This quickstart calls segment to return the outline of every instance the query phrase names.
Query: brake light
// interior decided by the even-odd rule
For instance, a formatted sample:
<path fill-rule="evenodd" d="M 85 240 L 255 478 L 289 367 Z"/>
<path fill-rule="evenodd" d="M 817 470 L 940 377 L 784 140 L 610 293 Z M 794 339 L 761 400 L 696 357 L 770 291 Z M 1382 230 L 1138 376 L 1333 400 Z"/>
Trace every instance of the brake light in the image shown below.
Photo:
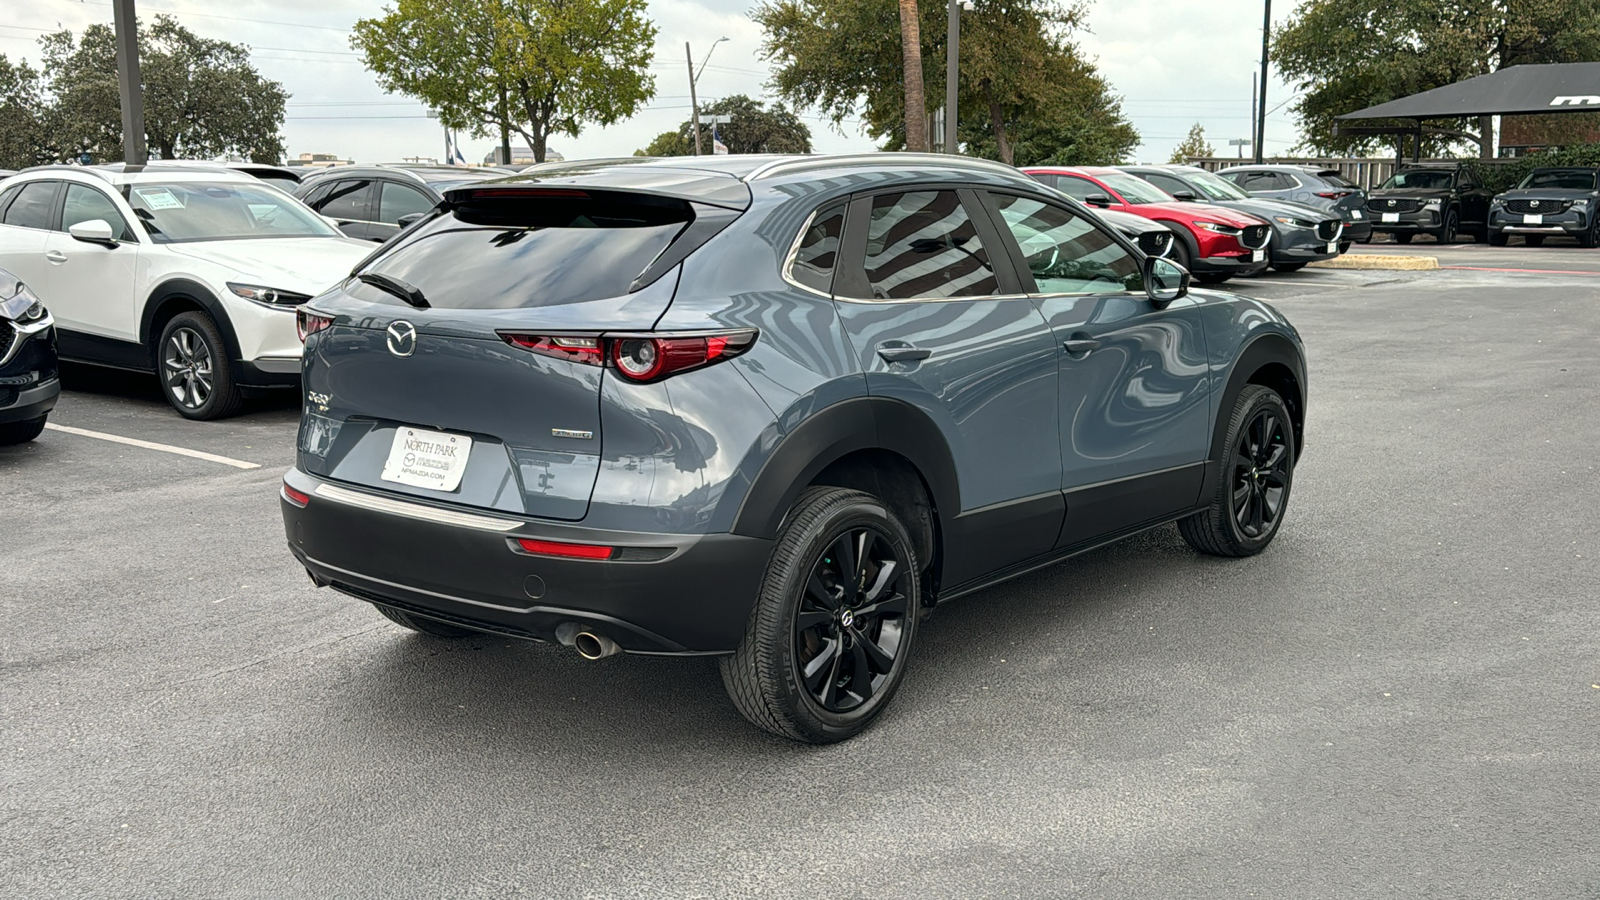
<path fill-rule="evenodd" d="M 327 328 L 332 324 L 334 318 L 308 310 L 302 307 L 296 310 L 296 327 L 299 338 L 303 344 L 309 336 Z"/>
<path fill-rule="evenodd" d="M 726 332 L 689 334 L 651 333 L 569 335 L 544 335 L 521 333 L 501 333 L 501 337 L 509 344 L 538 354 L 584 364 L 611 368 L 628 380 L 640 383 L 657 381 L 673 375 L 733 358 L 747 351 L 755 342 L 758 332 L 753 329 Z"/>
<path fill-rule="evenodd" d="M 298 490 L 290 486 L 285 482 L 281 488 L 281 496 L 290 503 L 300 508 L 306 508 L 311 498 L 309 494 Z"/>
<path fill-rule="evenodd" d="M 607 546 L 548 541 L 532 539 L 516 539 L 516 543 L 523 552 L 534 555 L 568 558 L 598 560 L 611 559 L 615 552 L 615 548 Z"/>
<path fill-rule="evenodd" d="M 1327 192 L 1317 192 L 1316 196 L 1327 199 L 1334 200 L 1338 200 L 1350 195 L 1354 192 L 1350 191 L 1329 191 Z"/>

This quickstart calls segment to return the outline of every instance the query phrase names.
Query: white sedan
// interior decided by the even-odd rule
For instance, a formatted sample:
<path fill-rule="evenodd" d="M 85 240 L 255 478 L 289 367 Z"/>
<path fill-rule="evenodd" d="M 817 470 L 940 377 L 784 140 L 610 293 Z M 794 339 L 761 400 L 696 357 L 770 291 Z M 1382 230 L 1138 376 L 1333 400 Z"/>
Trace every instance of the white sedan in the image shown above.
<path fill-rule="evenodd" d="M 28 285 L 55 317 L 62 359 L 159 374 L 168 400 L 179 413 L 191 419 L 215 419 L 237 411 L 244 389 L 298 385 L 301 349 L 295 326 L 295 307 L 343 278 L 374 248 L 370 243 L 350 239 L 297 200 L 246 175 L 215 169 L 114 167 L 51 166 L 27 170 L 0 184 L 0 264 Z"/>

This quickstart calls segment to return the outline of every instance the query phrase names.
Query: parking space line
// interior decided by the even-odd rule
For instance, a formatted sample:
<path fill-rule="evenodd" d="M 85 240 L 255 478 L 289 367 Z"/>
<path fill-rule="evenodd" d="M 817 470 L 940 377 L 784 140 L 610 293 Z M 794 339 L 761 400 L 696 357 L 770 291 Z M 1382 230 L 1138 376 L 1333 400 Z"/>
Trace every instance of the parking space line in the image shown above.
<path fill-rule="evenodd" d="M 1586 270 L 1561 270 L 1467 266 L 1454 265 L 1450 266 L 1441 265 L 1440 269 L 1480 271 L 1510 273 L 1575 275 L 1593 276 L 1600 275 L 1600 271 Z"/>
<path fill-rule="evenodd" d="M 261 468 L 260 464 L 238 460 L 218 455 L 190 449 L 99 432 L 51 423 L 47 423 L 45 427 L 50 430 L 87 437 L 204 460 L 247 470 Z"/>

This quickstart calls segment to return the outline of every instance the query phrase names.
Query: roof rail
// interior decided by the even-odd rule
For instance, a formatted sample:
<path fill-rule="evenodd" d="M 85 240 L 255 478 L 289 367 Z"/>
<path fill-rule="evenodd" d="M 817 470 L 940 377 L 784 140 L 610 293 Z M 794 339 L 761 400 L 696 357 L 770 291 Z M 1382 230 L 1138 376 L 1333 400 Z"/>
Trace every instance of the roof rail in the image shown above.
<path fill-rule="evenodd" d="M 1015 175 L 1021 174 L 1017 168 L 996 161 L 953 154 L 898 152 L 870 152 L 866 153 L 793 156 L 773 161 L 750 172 L 743 180 L 754 181 L 792 172 L 841 166 L 894 165 L 954 166 Z"/>
<path fill-rule="evenodd" d="M 43 171 L 68 171 L 94 175 L 110 183 L 110 171 L 98 166 L 85 166 L 62 163 L 52 163 L 26 167 L 17 171 L 18 175 L 27 173 Z"/>

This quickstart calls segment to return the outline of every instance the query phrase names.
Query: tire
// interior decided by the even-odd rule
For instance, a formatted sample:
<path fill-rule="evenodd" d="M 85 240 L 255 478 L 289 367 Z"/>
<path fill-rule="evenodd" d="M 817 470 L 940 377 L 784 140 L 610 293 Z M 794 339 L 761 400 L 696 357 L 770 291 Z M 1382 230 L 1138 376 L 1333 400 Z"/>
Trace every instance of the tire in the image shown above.
<path fill-rule="evenodd" d="M 392 622 L 408 629 L 436 638 L 454 639 L 474 635 L 474 631 L 421 616 L 416 616 L 394 608 L 380 604 L 374 604 L 379 613 Z"/>
<path fill-rule="evenodd" d="M 1535 248 L 1540 247 L 1544 244 L 1545 239 L 1545 235 L 1525 235 L 1524 239 L 1526 246 Z"/>
<path fill-rule="evenodd" d="M 1488 235 L 1487 244 L 1491 246 L 1500 247 L 1507 246 L 1509 237 L 1502 231 L 1491 230 Z"/>
<path fill-rule="evenodd" d="M 1243 557 L 1257 554 L 1267 547 L 1280 529 L 1291 494 L 1295 456 L 1295 436 L 1285 403 L 1275 391 L 1259 385 L 1247 385 L 1239 394 L 1228 422 L 1224 447 L 1226 455 L 1213 474 L 1216 487 L 1209 508 L 1177 522 L 1181 536 L 1194 549 L 1204 554 L 1227 557 Z"/>
<path fill-rule="evenodd" d="M 230 370 L 227 348 L 214 322 L 204 312 L 190 311 L 175 316 L 164 328 L 156 346 L 157 373 L 166 399 L 180 415 L 193 420 L 215 420 L 236 414 L 241 405 L 242 397 Z"/>
<path fill-rule="evenodd" d="M 1305 267 L 1307 263 L 1290 263 L 1286 264 L 1273 264 L 1272 269 L 1281 273 L 1290 273 L 1298 271 Z"/>
<path fill-rule="evenodd" d="M 27 443 L 37 438 L 43 432 L 47 419 L 46 415 L 36 419 L 12 423 L 0 424 L 0 446 Z"/>
<path fill-rule="evenodd" d="M 890 702 L 902 679 L 913 646 L 921 604 L 920 565 L 905 527 L 882 501 L 860 491 L 824 487 L 806 489 L 792 507 L 777 540 L 740 648 L 720 661 L 721 678 L 732 702 L 750 722 L 774 734 L 797 741 L 822 744 L 846 740 L 866 728 Z"/>
<path fill-rule="evenodd" d="M 1232 273 L 1207 273 L 1194 275 L 1194 278 L 1201 283 L 1211 285 L 1220 284 L 1226 282 L 1232 277 Z"/>
<path fill-rule="evenodd" d="M 1397 233 L 1392 235 L 1394 241 L 1399 244 L 1407 244 L 1411 243 L 1414 234 L 1407 232 Z"/>
<path fill-rule="evenodd" d="M 1341 255 L 1348 253 L 1353 245 L 1354 241 L 1342 241 L 1338 243 L 1338 253 Z"/>
<path fill-rule="evenodd" d="M 1180 235 L 1174 232 L 1172 247 L 1169 254 L 1171 260 L 1181 266 L 1187 271 L 1191 271 L 1192 259 L 1186 243 Z"/>
<path fill-rule="evenodd" d="M 1458 221 L 1458 213 L 1454 210 L 1449 210 L 1447 214 L 1443 225 L 1435 237 L 1437 242 L 1443 244 L 1452 244 L 1457 242 Z"/>
<path fill-rule="evenodd" d="M 1592 249 L 1600 246 L 1600 221 L 1596 221 L 1584 232 L 1577 236 L 1578 245 L 1583 248 Z"/>

